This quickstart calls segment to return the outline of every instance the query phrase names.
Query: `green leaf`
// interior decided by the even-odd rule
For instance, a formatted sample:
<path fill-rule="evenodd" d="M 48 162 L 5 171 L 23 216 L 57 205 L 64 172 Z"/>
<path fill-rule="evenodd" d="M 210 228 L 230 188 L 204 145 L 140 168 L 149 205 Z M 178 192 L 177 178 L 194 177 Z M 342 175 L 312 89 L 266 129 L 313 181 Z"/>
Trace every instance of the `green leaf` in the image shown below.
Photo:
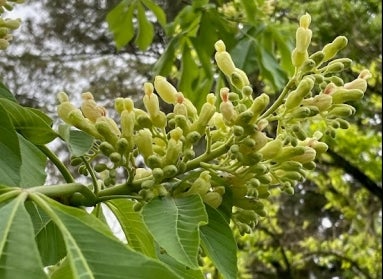
<path fill-rule="evenodd" d="M 258 14 L 258 11 L 256 2 L 253 0 L 241 0 L 241 3 L 244 9 L 246 15 L 246 19 L 251 23 L 254 23 L 254 25 L 257 21 L 256 15 Z"/>
<path fill-rule="evenodd" d="M 134 11 L 135 7 L 130 2 L 132 1 L 121 1 L 118 5 L 109 12 L 106 17 L 109 29 L 113 34 L 117 49 L 121 49 L 124 46 L 132 39 L 134 35 L 133 16 Z"/>
<path fill-rule="evenodd" d="M 185 279 L 203 279 L 205 278 L 201 270 L 200 269 L 196 270 L 185 267 L 184 265 L 175 260 L 175 259 L 164 253 L 160 253 L 159 255 L 159 259 L 167 265 L 182 278 Z"/>
<path fill-rule="evenodd" d="M 182 45 L 184 41 L 180 36 L 175 36 L 177 37 L 172 38 L 167 46 L 166 45 L 165 51 L 161 56 L 156 63 L 154 67 L 155 75 L 157 75 L 168 76 L 173 66 L 173 62 L 175 58 L 176 52 L 176 50 L 183 46 Z"/>
<path fill-rule="evenodd" d="M 160 25 L 164 28 L 166 24 L 166 15 L 162 8 L 161 8 L 152 1 L 150 0 L 141 0 L 142 3 L 149 9 L 154 13 Z"/>
<path fill-rule="evenodd" d="M 0 169 L 0 184 L 3 184 L 11 186 L 18 186 L 21 180 L 20 173 L 21 165 L 22 165 L 20 149 L 17 134 L 13 125 L 6 111 L 0 103 Z"/>
<path fill-rule="evenodd" d="M 0 98 L 5 98 L 12 101 L 16 102 L 16 98 L 14 96 L 5 85 L 1 82 L 0 83 Z"/>
<path fill-rule="evenodd" d="M 237 265 L 237 248 L 235 240 L 228 222 L 226 222 L 224 217 L 216 210 L 208 206 L 205 207 L 209 217 L 209 223 L 205 226 L 201 227 L 201 242 L 203 249 L 225 279 L 236 279 L 238 270 Z"/>
<path fill-rule="evenodd" d="M 130 249 L 116 238 L 107 226 L 99 220 L 93 215 L 89 214 L 84 210 L 63 205 L 45 196 L 38 194 L 30 194 L 31 198 L 49 215 L 58 227 L 64 239 L 66 246 L 68 260 L 73 274 L 73 278 L 121 279 L 125 278 L 148 279 L 152 279 L 154 273 L 158 279 L 181 279 L 177 275 L 168 269 L 163 263 L 147 257 Z"/>
<path fill-rule="evenodd" d="M 156 257 L 155 244 L 152 236 L 148 230 L 144 222 L 141 214 L 133 209 L 134 203 L 133 201 L 126 199 L 115 199 L 110 201 L 106 202 L 106 204 L 114 214 L 119 222 L 128 242 L 129 246 L 135 250 L 155 259 Z"/>
<path fill-rule="evenodd" d="M 74 156 L 81 156 L 87 153 L 91 147 L 94 141 L 94 138 L 88 134 L 84 132 L 79 130 L 75 130 L 71 129 L 71 125 L 63 124 L 58 127 L 58 132 L 62 139 L 66 141 L 67 142 L 70 153 Z"/>
<path fill-rule="evenodd" d="M 273 56 L 269 50 L 268 50 L 262 45 L 255 42 L 255 48 L 254 46 L 256 57 L 257 55 L 258 62 L 262 75 L 271 82 L 275 90 L 279 90 L 283 88 L 287 81 L 287 77 L 280 67 L 274 56 Z"/>
<path fill-rule="evenodd" d="M 16 130 L 26 138 L 26 139 L 35 144 L 40 144 L 42 145 L 50 142 L 58 136 L 51 127 L 52 120 L 43 113 L 35 109 L 29 108 L 24 107 L 12 101 L 0 97 L 0 104 L 7 112 Z"/>
<path fill-rule="evenodd" d="M 149 20 L 148 20 L 143 7 L 141 3 L 137 2 L 137 8 L 138 30 L 135 42 L 137 45 L 141 50 L 145 50 L 149 47 L 152 42 L 154 35 L 154 30 L 153 26 Z"/>
<path fill-rule="evenodd" d="M 207 223 L 207 217 L 204 205 L 199 195 L 195 195 L 182 198 L 166 198 L 162 199 L 158 198 L 145 205 L 142 212 L 145 222 L 157 243 L 172 257 L 184 265 L 194 269 L 198 268 L 197 256 L 200 242 L 199 231 L 199 225 Z"/>
<path fill-rule="evenodd" d="M 5 279 L 23 279 L 27 277 L 30 279 L 36 279 L 47 278 L 47 277 L 43 270 L 43 266 L 40 257 L 34 238 L 33 226 L 30 218 L 23 204 L 27 194 L 22 194 L 1 208 L 0 209 L 0 278 Z"/>
<path fill-rule="evenodd" d="M 54 223 L 50 217 L 32 202 L 28 201 L 24 204 L 31 218 L 33 224 L 35 236 L 35 240 L 37 244 L 44 267 L 45 266 L 53 265 L 55 264 L 65 257 L 66 253 L 65 244 L 62 236 L 58 228 Z"/>
<path fill-rule="evenodd" d="M 18 138 L 20 146 L 20 150 L 22 157 L 22 162 L 20 170 L 20 174 L 21 180 L 18 186 L 25 188 L 42 185 L 44 184 L 47 176 L 45 169 L 46 168 L 47 158 L 43 152 L 30 142 L 23 137 L 19 135 Z"/>

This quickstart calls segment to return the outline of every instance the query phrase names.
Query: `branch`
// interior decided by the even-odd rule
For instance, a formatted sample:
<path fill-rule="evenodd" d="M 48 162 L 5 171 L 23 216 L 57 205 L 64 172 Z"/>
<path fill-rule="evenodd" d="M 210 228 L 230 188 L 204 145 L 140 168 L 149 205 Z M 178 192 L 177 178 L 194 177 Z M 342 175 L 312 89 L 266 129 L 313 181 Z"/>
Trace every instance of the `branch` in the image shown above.
<path fill-rule="evenodd" d="M 334 151 L 330 149 L 327 152 L 334 160 L 338 166 L 342 167 L 345 171 L 351 175 L 357 180 L 372 194 L 379 198 L 381 201 L 382 199 L 382 188 L 380 187 L 371 179 L 364 173 L 356 167 L 353 165 L 343 157 Z"/>

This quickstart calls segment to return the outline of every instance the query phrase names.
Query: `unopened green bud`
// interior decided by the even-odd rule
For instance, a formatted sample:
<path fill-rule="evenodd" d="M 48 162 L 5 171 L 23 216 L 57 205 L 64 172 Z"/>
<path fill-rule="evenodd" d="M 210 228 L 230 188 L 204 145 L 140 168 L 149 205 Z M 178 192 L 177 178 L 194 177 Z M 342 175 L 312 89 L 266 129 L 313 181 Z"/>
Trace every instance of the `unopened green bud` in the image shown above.
<path fill-rule="evenodd" d="M 166 178 L 171 178 L 175 176 L 178 172 L 178 170 L 176 166 L 174 165 L 168 165 L 163 168 L 164 176 Z"/>
<path fill-rule="evenodd" d="M 182 152 L 183 145 L 182 141 L 174 139 L 175 138 L 170 138 L 168 142 L 168 143 L 165 156 L 163 159 L 162 165 L 176 164 Z"/>
<path fill-rule="evenodd" d="M 162 181 L 163 177 L 164 177 L 164 173 L 162 169 L 160 168 L 155 168 L 152 170 L 152 174 L 155 181 L 158 182 Z"/>
<path fill-rule="evenodd" d="M 124 138 L 119 138 L 117 142 L 116 147 L 117 152 L 118 152 L 121 154 L 127 153 L 126 152 L 131 150 L 128 150 L 132 148 L 133 147 L 129 146 L 129 144 L 128 140 Z"/>
<path fill-rule="evenodd" d="M 151 132 L 147 129 L 142 129 L 141 131 L 140 129 L 134 137 L 134 142 L 137 146 L 139 151 L 143 156 L 146 159 L 151 155 L 153 154 L 153 149 L 152 136 Z"/>
<path fill-rule="evenodd" d="M 99 134 L 101 134 L 106 141 L 110 143 L 114 146 L 116 145 L 118 138 L 118 137 L 112 130 L 106 121 L 97 121 L 95 125 L 96 128 Z"/>
<path fill-rule="evenodd" d="M 312 161 L 313 162 L 308 162 L 303 164 L 303 167 L 308 170 L 314 170 L 316 167 L 316 163 Z"/>
<path fill-rule="evenodd" d="M 333 92 L 331 93 L 332 99 L 334 104 L 344 103 L 350 101 L 355 101 L 359 100 L 363 97 L 364 93 L 364 92 L 358 89 L 349 89 L 339 88 Z"/>
<path fill-rule="evenodd" d="M 124 109 L 125 109 L 124 104 L 124 99 L 120 97 L 119 97 L 115 99 L 114 103 L 114 107 L 118 114 L 121 114 Z"/>
<path fill-rule="evenodd" d="M 355 112 L 355 108 L 349 105 L 345 104 L 336 104 L 338 105 L 333 105 L 331 109 L 329 110 L 328 117 L 334 117 L 332 116 L 339 117 L 347 117 L 353 115 Z"/>
<path fill-rule="evenodd" d="M 298 171 L 298 170 L 302 169 L 303 165 L 299 162 L 295 161 L 284 161 L 279 164 L 278 165 L 277 167 L 287 171 Z"/>
<path fill-rule="evenodd" d="M 191 131 L 193 132 L 188 133 L 186 137 L 186 139 L 189 143 L 193 144 L 197 142 L 201 137 L 201 134 L 196 131 Z"/>
<path fill-rule="evenodd" d="M 314 85 L 314 82 L 309 78 L 305 78 L 301 80 L 301 81 L 298 85 L 298 86 L 295 91 L 290 92 L 286 99 L 285 105 L 286 109 L 290 110 L 299 106 L 302 102 L 305 96 L 310 92 Z"/>
<path fill-rule="evenodd" d="M 90 121 L 95 123 L 98 118 L 106 115 L 106 109 L 101 106 L 97 105 L 91 92 L 85 92 L 81 94 L 82 102 L 81 106 L 81 110 L 84 116 L 90 120 Z"/>
<path fill-rule="evenodd" d="M 215 105 L 214 105 L 209 102 L 205 102 L 207 103 L 204 103 L 201 109 L 201 111 L 197 120 L 191 125 L 190 130 L 192 131 L 196 131 L 202 135 L 205 131 L 205 129 L 210 120 L 214 114 L 216 110 L 216 109 Z"/>
<path fill-rule="evenodd" d="M 74 125 L 74 123 L 72 123 L 70 117 L 69 119 L 69 114 L 73 111 L 78 110 L 81 116 L 83 116 L 82 115 L 81 111 L 68 101 L 62 101 L 57 107 L 57 111 L 58 115 L 65 123 L 69 124 Z M 64 93 L 64 94 L 66 93 L 62 92 L 60 93 Z"/>
<path fill-rule="evenodd" d="M 314 60 L 310 59 L 309 59 L 307 60 L 306 60 L 302 66 L 301 72 L 302 71 L 303 73 L 307 73 L 311 71 L 316 65 Z"/>
<path fill-rule="evenodd" d="M 307 136 L 305 132 L 300 126 L 301 125 L 294 125 L 292 128 L 293 133 L 296 135 L 299 140 L 304 140 L 308 137 Z"/>
<path fill-rule="evenodd" d="M 115 150 L 113 146 L 108 142 L 104 142 L 106 141 L 102 142 L 99 146 L 99 148 L 104 155 L 108 156 L 112 153 L 116 151 Z"/>
<path fill-rule="evenodd" d="M 145 83 L 144 86 L 145 96 L 144 94 L 143 101 L 146 110 L 150 115 L 151 117 L 155 117 L 159 112 L 160 110 L 159 105 L 159 101 L 157 95 L 156 96 L 153 92 L 154 89 L 152 84 L 150 83 Z"/>
<path fill-rule="evenodd" d="M 90 120 L 85 118 L 82 113 L 80 109 L 76 109 L 71 111 L 68 115 L 68 123 L 85 132 L 95 137 L 96 138 L 101 139 L 103 138 L 98 132 L 94 125 Z"/>
<path fill-rule="evenodd" d="M 214 208 L 218 208 L 221 205 L 222 201 L 222 197 L 219 193 L 215 192 L 207 192 L 203 197 L 203 202 Z"/>
<path fill-rule="evenodd" d="M 263 155 L 262 156 L 264 160 L 272 159 L 274 157 L 281 151 L 282 147 L 283 144 L 281 140 L 277 139 L 276 139 L 266 143 L 258 152 Z"/>
<path fill-rule="evenodd" d="M 257 214 L 259 210 L 264 209 L 264 204 L 260 201 L 253 199 L 245 197 L 238 200 L 235 200 L 233 201 L 234 205 L 243 209 L 250 210 L 254 210 Z"/>
<path fill-rule="evenodd" d="M 295 146 L 297 147 L 291 146 L 284 146 L 279 153 L 274 159 L 275 160 L 279 162 L 286 161 L 295 161 L 291 158 L 293 158 L 297 156 L 303 155 L 305 151 L 305 148 L 302 146 Z"/>
<path fill-rule="evenodd" d="M 309 59 L 313 60 L 315 63 L 315 65 L 318 65 L 323 61 L 324 55 L 323 51 L 318 51 L 309 56 Z"/>
<path fill-rule="evenodd" d="M 189 99 L 185 98 L 184 99 L 183 104 L 185 105 L 187 109 L 187 113 L 188 117 L 194 120 L 197 116 L 198 112 L 194 105 L 193 104 Z"/>
<path fill-rule="evenodd" d="M 107 169 L 107 165 L 103 163 L 99 163 L 94 166 L 94 170 L 99 173 L 100 172 L 102 172 L 106 170 Z"/>
<path fill-rule="evenodd" d="M 164 112 L 160 111 L 156 116 L 151 118 L 152 122 L 155 127 L 161 128 L 165 128 L 167 123 L 167 121 L 166 114 Z"/>
<path fill-rule="evenodd" d="M 236 87 L 241 90 L 244 86 L 248 86 L 250 83 L 246 74 L 244 71 L 238 68 L 235 68 L 233 72 L 230 76 L 230 80 L 232 84 Z"/>
<path fill-rule="evenodd" d="M 325 75 L 327 74 L 341 72 L 344 68 L 344 64 L 340 62 L 338 62 L 330 64 L 323 69 L 325 69 L 324 74 Z"/>
<path fill-rule="evenodd" d="M 344 88 L 347 89 L 357 89 L 363 91 L 361 92 L 365 92 L 367 88 L 367 82 L 366 80 L 361 78 L 358 78 L 348 83 L 344 84 Z"/>
<path fill-rule="evenodd" d="M 70 165 L 73 166 L 77 166 L 81 164 L 82 162 L 83 164 L 83 162 L 82 158 L 78 157 L 72 157 L 70 161 Z"/>
<path fill-rule="evenodd" d="M 243 96 L 250 97 L 252 95 L 253 91 L 252 87 L 250 86 L 245 86 L 242 88 L 242 92 Z"/>
<path fill-rule="evenodd" d="M 190 124 L 184 115 L 176 115 L 174 119 L 175 123 L 176 126 L 182 129 L 182 131 L 186 134 L 187 134 L 189 130 L 189 126 Z"/>
<path fill-rule="evenodd" d="M 320 94 L 310 98 L 305 99 L 302 101 L 302 105 L 307 106 L 313 106 L 317 107 L 320 112 L 321 112 L 325 111 L 331 107 L 332 102 L 332 98 L 330 95 L 324 94 Z"/>
<path fill-rule="evenodd" d="M 215 56 L 215 60 L 219 69 L 227 76 L 231 76 L 235 69 L 236 68 L 234 63 L 230 55 L 226 50 L 226 46 L 222 40 L 218 40 L 214 45 L 216 50 Z"/>
<path fill-rule="evenodd" d="M 304 147 L 304 153 L 300 155 L 289 158 L 291 160 L 297 161 L 303 164 L 306 163 L 310 162 L 314 160 L 316 156 L 316 152 L 313 148 L 309 147 Z"/>
<path fill-rule="evenodd" d="M 124 110 L 121 114 L 121 118 L 120 120 L 122 136 L 123 137 L 129 140 L 130 139 L 132 138 L 134 131 L 135 115 L 133 111 Z"/>
<path fill-rule="evenodd" d="M 112 152 L 109 156 L 110 160 L 114 163 L 118 163 L 120 162 L 122 158 L 121 159 L 121 154 L 120 154 L 117 152 Z"/>
<path fill-rule="evenodd" d="M 298 27 L 298 28 L 296 32 L 296 48 L 298 52 L 306 52 L 310 44 L 312 35 L 312 31 L 309 29 L 301 27 Z"/>
<path fill-rule="evenodd" d="M 190 160 L 194 158 L 195 158 L 195 153 L 193 149 L 188 149 L 184 151 L 183 156 L 183 160 L 186 161 Z"/>
<path fill-rule="evenodd" d="M 242 126 L 239 126 L 237 125 L 233 127 L 233 134 L 238 137 L 242 136 L 244 134 L 244 130 Z"/>
<path fill-rule="evenodd" d="M 350 127 L 350 123 L 347 121 L 341 118 L 337 118 L 337 120 L 339 123 L 339 128 L 344 129 L 348 129 Z"/>
<path fill-rule="evenodd" d="M 292 52 L 291 59 L 292 57 L 292 62 L 293 66 L 297 68 L 301 67 L 308 58 L 308 54 L 307 50 L 302 52 L 295 48 Z"/>
<path fill-rule="evenodd" d="M 300 27 L 302 27 L 306 29 L 310 27 L 309 26 L 311 22 L 311 18 L 310 14 L 306 13 L 306 14 L 301 16 L 299 20 Z"/>
<path fill-rule="evenodd" d="M 9 44 L 8 40 L 1 38 L 0 39 L 0 49 L 3 50 L 8 49 L 6 48 L 10 45 Z"/>
<path fill-rule="evenodd" d="M 150 129 L 153 125 L 152 121 L 151 120 L 148 115 L 144 114 L 142 115 L 140 115 L 136 117 L 136 120 L 138 125 L 141 129 L 145 128 L 149 128 Z"/>
<path fill-rule="evenodd" d="M 262 93 L 261 95 L 255 98 L 249 109 L 253 114 L 252 121 L 251 119 L 250 123 L 255 123 L 255 122 L 261 113 L 265 110 L 268 105 L 270 101 L 270 100 L 269 96 L 266 93 Z"/>
<path fill-rule="evenodd" d="M 161 168 L 161 160 L 159 156 L 155 155 L 150 155 L 145 161 L 145 162 L 149 167 L 153 169 L 156 168 Z"/>
<path fill-rule="evenodd" d="M 323 61 L 327 61 L 334 57 L 335 55 L 347 45 L 348 41 L 346 37 L 342 36 L 338 36 L 330 43 L 324 46 L 323 50 L 322 50 L 324 54 L 324 58 Z"/>
<path fill-rule="evenodd" d="M 177 100 L 177 91 L 173 85 L 167 81 L 165 77 L 160 76 L 156 76 L 154 82 L 154 86 L 157 92 L 163 100 L 167 103 L 171 104 L 175 104 Z"/>

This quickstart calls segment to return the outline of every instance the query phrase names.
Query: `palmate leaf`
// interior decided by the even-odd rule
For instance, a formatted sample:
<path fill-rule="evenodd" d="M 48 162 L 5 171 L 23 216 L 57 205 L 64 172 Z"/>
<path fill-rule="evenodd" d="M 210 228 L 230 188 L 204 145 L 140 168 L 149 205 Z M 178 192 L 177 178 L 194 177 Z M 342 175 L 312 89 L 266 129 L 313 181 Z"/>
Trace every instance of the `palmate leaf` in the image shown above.
<path fill-rule="evenodd" d="M 137 2 L 137 10 L 138 28 L 137 35 L 135 41 L 137 45 L 141 50 L 145 50 L 149 47 L 152 42 L 154 35 L 154 30 L 153 26 L 149 20 L 148 19 L 145 13 L 145 10 L 141 3 Z"/>
<path fill-rule="evenodd" d="M 43 270 L 43 266 L 40 257 L 34 238 L 33 226 L 30 218 L 24 206 L 24 201 L 27 195 L 26 194 L 22 194 L 8 203 L 0 207 L 0 278 L 5 279 L 25 279 L 26 275 L 30 279 L 42 279 L 47 277 Z"/>
<path fill-rule="evenodd" d="M 198 265 L 197 258 L 200 241 L 199 232 L 199 226 L 207 223 L 207 216 L 204 205 L 199 195 L 194 195 L 182 198 L 158 198 L 145 205 L 142 212 L 146 225 L 161 248 L 165 249 L 168 254 L 176 260 L 186 266 L 193 269 L 197 269 Z"/>
<path fill-rule="evenodd" d="M 72 278 L 80 278 L 121 279 L 126 278 L 149 279 L 155 277 L 161 279 L 181 279 L 164 265 L 159 261 L 154 260 L 132 250 L 117 239 L 112 233 L 108 227 L 94 216 L 83 210 L 63 205 L 45 196 L 36 193 L 30 195 L 33 201 L 47 213 L 60 230 L 65 242 L 67 253 L 67 258 L 72 274 Z M 63 269 L 65 274 L 69 273 L 67 269 Z"/>
<path fill-rule="evenodd" d="M 0 106 L 0 167 L 0 184 L 12 186 L 18 186 L 21 179 L 20 175 L 21 163 L 22 165 L 20 148 L 18 139 L 17 134 L 11 121 L 6 111 L 0 103 Z"/>
<path fill-rule="evenodd" d="M 58 136 L 51 127 L 52 121 L 50 118 L 40 111 L 35 109 L 31 108 L 24 107 L 10 100 L 4 98 L 0 98 L 0 104 L 6 111 L 16 130 L 28 140 L 35 144 L 45 144 L 50 142 Z"/>
<path fill-rule="evenodd" d="M 230 227 L 223 216 L 216 210 L 208 206 L 205 207 L 209 217 L 209 223 L 205 226 L 201 227 L 201 236 L 202 246 L 205 252 L 209 257 L 222 275 L 223 275 L 224 279 L 237 279 L 237 248 L 235 240 Z"/>
<path fill-rule="evenodd" d="M 68 145 L 69 150 L 72 156 L 81 156 L 88 152 L 92 145 L 94 141 L 94 138 L 88 134 L 80 130 L 76 130 L 72 129 L 70 125 L 64 124 L 63 124 L 58 127 L 58 132 L 62 139 L 65 140 Z"/>
<path fill-rule="evenodd" d="M 115 199 L 110 201 L 106 202 L 106 204 L 111 211 L 112 211 L 119 222 L 128 242 L 128 245 L 133 248 L 133 249 L 153 258 L 156 258 L 155 244 L 152 236 L 149 232 L 144 222 L 141 214 L 133 209 L 134 203 L 133 201 L 126 199 Z"/>

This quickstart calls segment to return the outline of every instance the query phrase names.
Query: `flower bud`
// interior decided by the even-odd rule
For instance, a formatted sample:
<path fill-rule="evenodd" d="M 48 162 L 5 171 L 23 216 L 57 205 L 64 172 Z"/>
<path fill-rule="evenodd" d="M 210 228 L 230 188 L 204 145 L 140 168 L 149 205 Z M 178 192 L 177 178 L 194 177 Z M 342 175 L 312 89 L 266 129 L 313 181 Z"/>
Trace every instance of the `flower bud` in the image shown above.
<path fill-rule="evenodd" d="M 85 118 L 82 113 L 80 109 L 73 109 L 68 115 L 68 123 L 85 132 L 95 137 L 96 138 L 101 139 L 103 138 L 98 132 L 94 125 L 90 120 Z"/>
<path fill-rule="evenodd" d="M 215 43 L 216 54 L 215 52 L 215 60 L 219 69 L 225 74 L 225 75 L 230 77 L 235 70 L 235 65 L 230 55 L 226 50 L 226 46 L 222 40 L 220 40 Z"/>
<path fill-rule="evenodd" d="M 176 164 L 182 152 L 183 145 L 182 141 L 178 140 L 174 138 L 170 138 L 168 142 L 166 153 L 164 159 L 163 157 L 162 165 L 166 166 L 164 165 Z M 182 131 L 181 129 L 181 133 L 182 135 Z"/>
<path fill-rule="evenodd" d="M 207 192 L 203 197 L 203 202 L 214 208 L 218 208 L 221 205 L 222 201 L 222 197 L 219 193 L 215 192 Z"/>
<path fill-rule="evenodd" d="M 202 135 L 205 133 L 206 126 L 207 126 L 210 120 L 214 114 L 216 110 L 216 107 L 211 102 L 207 102 L 205 103 L 204 103 L 201 109 L 198 119 L 190 126 L 190 130 L 192 131 L 196 131 Z M 209 93 L 207 99 L 209 99 Z"/>
<path fill-rule="evenodd" d="M 344 87 L 346 89 L 357 89 L 363 91 L 361 92 L 365 92 L 367 88 L 367 82 L 366 80 L 361 78 L 358 78 L 348 83 L 344 84 L 343 88 Z"/>
<path fill-rule="evenodd" d="M 86 92 L 81 94 L 82 99 L 81 110 L 84 116 L 90 120 L 91 122 L 95 123 L 97 119 L 98 118 L 106 115 L 106 111 L 104 107 L 100 106 L 98 106 L 94 99 L 93 95 L 89 92 Z"/>
<path fill-rule="evenodd" d="M 291 57 L 293 66 L 297 68 L 301 67 L 308 58 L 308 54 L 307 50 L 302 52 L 295 48 L 292 52 L 292 53 Z"/>
<path fill-rule="evenodd" d="M 310 92 L 314 85 L 314 82 L 309 78 L 305 78 L 301 80 L 301 81 L 298 85 L 298 86 L 295 91 L 290 92 L 286 99 L 285 105 L 286 109 L 290 110 L 294 108 L 299 106 L 302 102 L 305 96 Z"/>
<path fill-rule="evenodd" d="M 250 122 L 251 123 L 255 123 L 260 114 L 265 110 L 268 105 L 270 100 L 269 96 L 265 93 L 262 93 L 261 95 L 254 99 L 254 100 L 249 109 L 253 114 L 253 116 Z"/>
<path fill-rule="evenodd" d="M 358 89 L 349 89 L 339 88 L 333 92 L 331 93 L 332 99 L 334 104 L 344 103 L 350 101 L 354 101 L 359 100 L 363 97 L 364 93 L 364 92 Z"/>
<path fill-rule="evenodd" d="M 230 80 L 232 84 L 236 87 L 241 90 L 244 86 L 248 86 L 250 83 L 247 76 L 244 71 L 240 70 L 242 69 L 235 68 L 231 75 L 230 76 Z"/>
<path fill-rule="evenodd" d="M 177 176 L 178 171 L 177 167 L 174 165 L 168 165 L 163 168 L 164 176 L 166 178 L 171 178 L 175 176 L 176 174 Z"/>
<path fill-rule="evenodd" d="M 353 115 L 355 112 L 355 108 L 347 104 L 338 104 L 333 106 L 332 107 L 329 111 L 328 116 L 329 117 L 334 117 L 332 116 L 341 117 L 347 117 Z"/>
<path fill-rule="evenodd" d="M 310 59 L 314 61 L 316 66 L 320 65 L 323 60 L 324 56 L 324 55 L 323 51 L 318 51 L 309 56 L 309 60 Z"/>
<path fill-rule="evenodd" d="M 325 75 L 332 73 L 334 73 L 341 72 L 344 68 L 344 64 L 340 62 L 337 62 L 330 64 L 323 69 L 325 69 L 323 73 Z"/>
<path fill-rule="evenodd" d="M 63 101 L 65 102 L 61 102 L 57 107 L 57 111 L 58 115 L 65 123 L 73 125 L 70 120 L 69 115 L 72 111 L 77 110 L 81 113 L 81 111 L 68 101 Z"/>
<path fill-rule="evenodd" d="M 134 142 L 137 146 L 139 151 L 143 156 L 145 160 L 151 155 L 153 154 L 153 149 L 152 136 L 151 132 L 147 129 L 142 129 L 141 131 L 140 129 L 134 137 Z"/>
<path fill-rule="evenodd" d="M 95 124 L 95 126 L 99 134 L 101 134 L 105 140 L 114 146 L 115 146 L 117 142 L 120 135 L 120 132 L 117 126 L 115 127 L 112 125 L 110 125 L 110 121 L 106 121 L 106 118 L 98 118 Z M 117 130 L 113 129 L 117 127 Z M 118 131 L 118 133 L 115 132 Z M 112 119 L 111 120 L 114 122 Z"/>
<path fill-rule="evenodd" d="M 302 105 L 307 106 L 313 106 L 317 107 L 320 112 L 327 111 L 325 110 L 329 109 L 332 103 L 332 98 L 330 95 L 324 94 L 320 94 L 310 98 L 305 99 L 302 101 Z"/>
<path fill-rule="evenodd" d="M 347 45 L 348 41 L 346 37 L 342 36 L 338 36 L 330 43 L 324 46 L 324 47 L 322 50 L 324 54 L 324 56 L 323 61 L 327 61 L 334 57 L 337 53 Z"/>
<path fill-rule="evenodd" d="M 259 150 L 257 151 L 261 154 L 262 154 L 264 160 L 272 159 L 274 157 L 281 151 L 282 147 L 283 144 L 281 140 L 277 139 L 276 139 L 267 143 Z"/>
<path fill-rule="evenodd" d="M 192 119 L 192 121 L 193 119 L 194 121 L 197 116 L 198 112 L 194 105 L 193 104 L 189 99 L 185 98 L 184 97 L 183 104 L 186 106 L 187 112 L 188 117 Z"/>
<path fill-rule="evenodd" d="M 291 161 L 294 159 L 290 159 L 298 156 L 303 155 L 305 151 L 305 148 L 302 146 L 295 146 L 297 147 L 291 146 L 284 146 L 281 150 L 277 156 L 275 156 L 274 160 L 280 162 L 287 161 Z"/>
<path fill-rule="evenodd" d="M 161 160 L 159 156 L 155 155 L 150 155 L 145 161 L 145 162 L 148 166 L 149 167 L 153 169 L 156 168 L 161 168 Z"/>
<path fill-rule="evenodd" d="M 302 27 L 306 29 L 310 27 L 309 26 L 311 22 L 311 18 L 310 14 L 306 13 L 306 14 L 301 16 L 299 21 L 300 27 Z"/>
<path fill-rule="evenodd" d="M 372 77 L 372 75 L 369 70 L 365 69 L 363 70 L 362 70 L 358 76 L 358 78 L 367 80 L 368 79 Z"/>
<path fill-rule="evenodd" d="M 145 108 L 150 115 L 150 116 L 154 117 L 158 114 L 160 110 L 159 105 L 159 101 L 157 95 L 156 96 L 153 92 L 153 85 L 150 83 L 145 83 L 144 86 L 145 96 L 144 94 L 143 101 Z"/>
<path fill-rule="evenodd" d="M 119 97 L 115 99 L 114 103 L 114 107 L 117 113 L 120 114 L 121 114 L 124 109 L 125 109 L 124 104 L 124 98 Z"/>
<path fill-rule="evenodd" d="M 177 91 L 173 85 L 167 81 L 165 77 L 160 76 L 156 76 L 154 82 L 154 86 L 157 92 L 160 96 L 162 100 L 169 104 L 175 104 L 176 102 Z"/>
<path fill-rule="evenodd" d="M 122 110 L 120 122 L 121 126 L 122 137 L 126 138 L 129 141 L 133 136 L 134 131 L 135 115 L 133 111 L 124 110 L 123 112 Z"/>
<path fill-rule="evenodd" d="M 310 162 L 314 160 L 316 156 L 316 150 L 310 147 L 304 147 L 304 152 L 303 154 L 291 157 L 290 160 L 297 161 L 304 164 Z"/>
<path fill-rule="evenodd" d="M 115 150 L 113 146 L 108 142 L 103 141 L 100 145 L 99 147 L 101 151 L 104 155 L 108 156 L 112 153 L 116 151 Z"/>
<path fill-rule="evenodd" d="M 296 48 L 298 52 L 306 52 L 310 44 L 312 35 L 312 31 L 310 29 L 302 28 L 304 27 L 299 27 L 296 32 Z"/>
<path fill-rule="evenodd" d="M 152 122 L 155 127 L 161 128 L 165 128 L 167 124 L 167 120 L 166 116 L 164 112 L 160 111 L 155 117 L 151 118 Z"/>

